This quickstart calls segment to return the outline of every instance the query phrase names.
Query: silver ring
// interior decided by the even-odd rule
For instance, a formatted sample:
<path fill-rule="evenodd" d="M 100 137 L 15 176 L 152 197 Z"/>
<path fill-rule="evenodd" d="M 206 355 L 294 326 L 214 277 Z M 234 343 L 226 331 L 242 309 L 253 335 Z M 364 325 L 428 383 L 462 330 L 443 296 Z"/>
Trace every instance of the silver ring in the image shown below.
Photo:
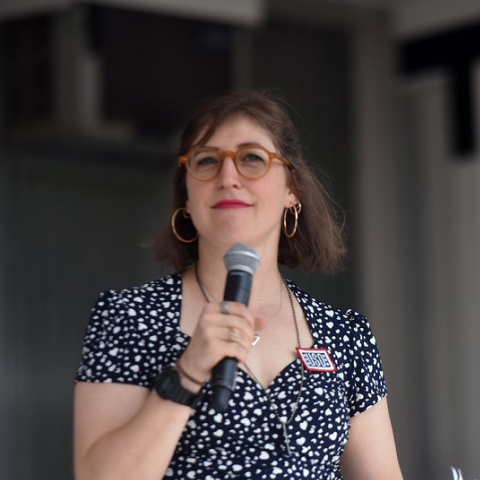
<path fill-rule="evenodd" d="M 228 303 L 227 301 L 222 301 L 220 304 L 220 312 L 223 314 L 229 314 L 229 310 Z"/>
<path fill-rule="evenodd" d="M 232 328 L 231 331 L 230 336 L 230 340 L 231 342 L 235 342 L 237 340 L 238 336 L 238 334 L 236 330 Z"/>

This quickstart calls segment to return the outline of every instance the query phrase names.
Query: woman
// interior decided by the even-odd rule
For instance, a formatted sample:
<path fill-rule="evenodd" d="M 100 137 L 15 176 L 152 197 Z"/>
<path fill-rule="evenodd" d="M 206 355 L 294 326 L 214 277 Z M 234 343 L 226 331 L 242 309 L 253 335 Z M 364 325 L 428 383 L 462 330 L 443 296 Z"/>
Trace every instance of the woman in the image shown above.
<path fill-rule="evenodd" d="M 82 362 L 78 372 L 75 399 L 75 465 L 77 480 L 192 478 L 310 479 L 401 480 L 387 406 L 386 393 L 379 354 L 366 319 L 353 311 L 341 312 L 318 302 L 280 275 L 278 264 L 334 270 L 345 250 L 325 192 L 304 162 L 293 125 L 281 106 L 266 95 L 242 90 L 218 98 L 200 107 L 181 137 L 179 167 L 176 173 L 172 227 L 157 243 L 158 256 L 173 263 L 178 272 L 138 288 L 101 294 L 87 330 Z M 239 241 L 255 249 L 261 261 L 254 278 L 248 307 L 236 302 L 222 302 L 227 272 L 223 260 L 226 250 Z M 235 357 L 239 365 L 236 385 L 226 411 L 221 413 L 212 408 L 210 381 L 213 368 L 225 357 Z"/>

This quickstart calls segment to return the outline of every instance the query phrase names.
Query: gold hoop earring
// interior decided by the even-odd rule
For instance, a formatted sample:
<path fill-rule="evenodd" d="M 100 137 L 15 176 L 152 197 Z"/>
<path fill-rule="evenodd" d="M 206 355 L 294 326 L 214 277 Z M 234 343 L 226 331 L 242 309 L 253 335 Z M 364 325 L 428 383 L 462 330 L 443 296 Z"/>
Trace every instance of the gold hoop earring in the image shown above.
<path fill-rule="evenodd" d="M 196 234 L 194 238 L 189 240 L 185 239 L 179 235 L 175 226 L 176 218 L 179 212 L 182 211 L 183 216 L 186 220 L 187 219 L 191 218 L 187 211 L 186 207 L 183 207 L 178 209 L 174 212 L 172 216 L 171 223 L 172 230 L 177 239 L 184 243 L 191 243 L 198 239 L 198 235 L 199 237 L 198 231 Z"/>
<path fill-rule="evenodd" d="M 297 230 L 298 224 L 298 216 L 302 209 L 302 206 L 300 202 L 296 205 L 293 205 L 293 206 L 289 208 L 285 208 L 283 220 L 283 227 L 285 235 L 288 238 L 292 238 L 295 234 Z M 293 230 L 289 234 L 287 227 L 287 213 L 290 212 L 295 217 L 294 220 L 294 226 Z"/>

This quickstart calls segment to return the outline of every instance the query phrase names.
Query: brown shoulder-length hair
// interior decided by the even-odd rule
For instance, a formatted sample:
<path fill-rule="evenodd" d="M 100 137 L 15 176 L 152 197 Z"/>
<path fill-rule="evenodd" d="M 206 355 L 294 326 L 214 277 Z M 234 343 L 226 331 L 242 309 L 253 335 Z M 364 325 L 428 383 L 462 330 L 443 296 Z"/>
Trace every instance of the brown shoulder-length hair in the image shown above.
<path fill-rule="evenodd" d="M 235 116 L 242 116 L 252 119 L 270 134 L 278 153 L 290 161 L 294 168 L 287 168 L 288 185 L 302 204 L 297 230 L 293 238 L 287 238 L 282 229 L 279 245 L 278 258 L 279 263 L 294 268 L 299 266 L 307 270 L 318 268 L 325 272 L 332 272 L 339 269 L 346 251 L 342 235 L 342 228 L 336 217 L 336 206 L 320 181 L 304 159 L 296 130 L 289 116 L 279 100 L 275 98 L 268 92 L 260 92 L 252 90 L 236 90 L 207 101 L 196 111 L 180 137 L 179 156 L 187 153 L 193 147 L 206 144 L 220 124 Z M 181 273 L 198 260 L 198 239 L 191 243 L 184 243 L 177 239 L 169 224 L 155 242 L 156 260 L 167 261 Z M 173 183 L 173 212 L 185 206 L 188 198 L 186 184 L 186 168 L 182 165 L 177 168 Z M 190 220 L 183 217 L 181 213 L 177 216 L 176 227 L 183 238 L 190 239 L 195 237 L 196 231 Z M 294 229 L 294 216 L 287 212 L 287 221 L 288 233 Z"/>

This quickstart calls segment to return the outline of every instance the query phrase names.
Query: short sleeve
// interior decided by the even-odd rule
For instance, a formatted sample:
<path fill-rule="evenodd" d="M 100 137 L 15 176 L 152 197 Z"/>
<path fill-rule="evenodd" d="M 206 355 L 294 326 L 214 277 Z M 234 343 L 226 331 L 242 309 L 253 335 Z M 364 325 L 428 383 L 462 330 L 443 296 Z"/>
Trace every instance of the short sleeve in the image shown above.
<path fill-rule="evenodd" d="M 115 382 L 150 387 L 156 372 L 150 372 L 153 362 L 139 347 L 143 343 L 138 331 L 137 311 L 122 297 L 121 292 L 109 291 L 101 294 L 92 310 L 92 314 L 85 333 L 81 361 L 74 381 L 97 382 L 108 383 Z"/>
<path fill-rule="evenodd" d="M 375 337 L 366 318 L 350 309 L 347 313 L 350 319 L 350 328 L 349 355 L 351 359 L 349 398 L 350 417 L 354 416 L 366 410 L 378 402 L 387 395 L 387 391 L 380 354 Z"/>

